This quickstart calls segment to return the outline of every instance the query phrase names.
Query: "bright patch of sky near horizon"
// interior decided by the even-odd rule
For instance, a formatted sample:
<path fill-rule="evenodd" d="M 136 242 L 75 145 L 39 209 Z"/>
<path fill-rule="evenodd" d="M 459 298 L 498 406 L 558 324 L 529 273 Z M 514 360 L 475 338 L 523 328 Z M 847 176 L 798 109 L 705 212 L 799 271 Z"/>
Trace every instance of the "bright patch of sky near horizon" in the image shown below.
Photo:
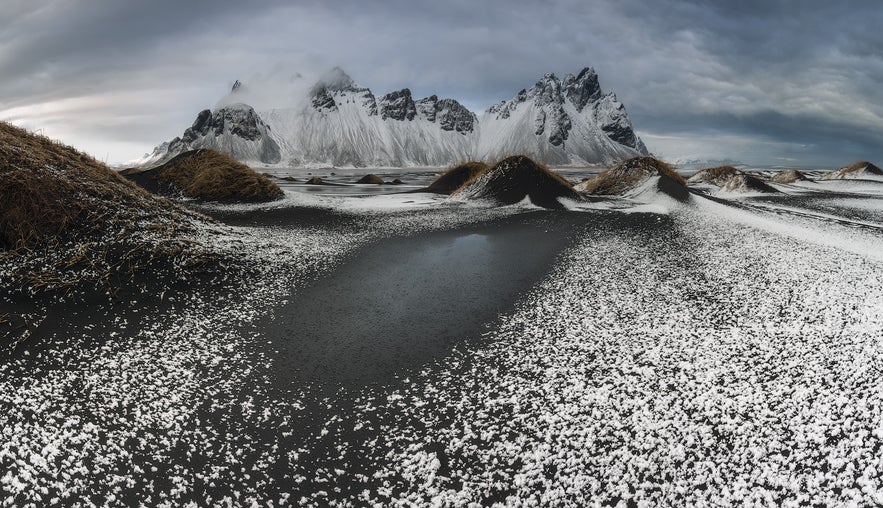
<path fill-rule="evenodd" d="M 10 0 L 0 5 L 0 118 L 44 133 L 113 163 L 135 158 L 190 126 L 198 111 L 215 105 L 235 79 L 251 81 L 302 74 L 306 80 L 335 66 L 343 67 L 358 83 L 380 93 L 409 86 L 417 98 L 432 94 L 455 98 L 477 113 L 537 81 L 547 71 L 562 75 L 591 65 L 598 71 L 603 89 L 616 92 L 651 151 L 669 159 L 732 159 L 760 165 L 838 166 L 858 159 L 883 160 L 883 31 L 883 11 L 877 2 L 765 1 L 734 2 L 571 0 L 473 3 L 468 1 L 363 3 L 354 1 L 261 2 L 205 1 L 186 2 L 39 1 Z"/>

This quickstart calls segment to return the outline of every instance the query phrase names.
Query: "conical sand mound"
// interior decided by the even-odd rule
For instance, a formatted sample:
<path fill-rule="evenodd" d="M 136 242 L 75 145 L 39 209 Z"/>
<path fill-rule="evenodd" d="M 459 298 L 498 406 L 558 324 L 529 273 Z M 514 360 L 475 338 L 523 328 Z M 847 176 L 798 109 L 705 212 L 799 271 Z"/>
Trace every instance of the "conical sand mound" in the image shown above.
<path fill-rule="evenodd" d="M 761 180 L 752 176 L 740 174 L 734 176 L 726 182 L 722 189 L 727 192 L 738 193 L 749 193 L 753 192 L 768 193 L 777 193 L 779 191 Z"/>
<path fill-rule="evenodd" d="M 441 194 L 451 194 L 489 168 L 489 166 L 483 162 L 470 161 L 451 168 L 441 175 L 426 188 L 424 191 Z"/>
<path fill-rule="evenodd" d="M 592 195 L 625 196 L 640 191 L 645 191 L 644 187 L 651 184 L 656 191 L 681 201 L 686 201 L 689 197 L 689 192 L 686 187 L 686 181 L 669 165 L 653 157 L 637 157 L 620 162 L 615 166 L 577 185 L 576 190 Z"/>
<path fill-rule="evenodd" d="M 282 190 L 265 175 L 257 173 L 253 169 L 225 154 L 212 149 L 199 149 L 180 154 L 162 165 L 148 170 L 137 172 L 126 172 L 125 176 L 151 192 L 162 194 L 182 194 L 187 197 L 209 201 L 238 202 L 264 202 L 279 199 L 284 196 Z"/>
<path fill-rule="evenodd" d="M 709 183 L 721 187 L 725 185 L 728 180 L 741 173 L 738 169 L 732 166 L 717 166 L 719 167 L 705 168 L 700 170 L 690 177 L 687 181 L 689 183 Z"/>
<path fill-rule="evenodd" d="M 775 183 L 786 184 L 794 183 L 798 181 L 811 181 L 805 174 L 799 171 L 795 170 L 787 170 L 785 171 L 781 171 L 777 173 L 770 178 L 770 181 Z"/>
<path fill-rule="evenodd" d="M 359 184 L 370 184 L 381 185 L 385 183 L 382 178 L 374 174 L 368 174 L 359 179 L 356 183 Z"/>
<path fill-rule="evenodd" d="M 525 156 L 513 156 L 505 159 L 480 174 L 457 190 L 454 194 L 463 198 L 492 200 L 502 204 L 514 204 L 522 201 L 527 197 L 535 205 L 547 208 L 564 208 L 558 198 L 581 199 L 567 180 Z"/>
<path fill-rule="evenodd" d="M 883 177 L 883 170 L 874 164 L 867 161 L 859 161 L 845 167 L 830 172 L 825 174 L 821 177 L 822 180 L 843 179 L 852 179 L 870 177 Z"/>

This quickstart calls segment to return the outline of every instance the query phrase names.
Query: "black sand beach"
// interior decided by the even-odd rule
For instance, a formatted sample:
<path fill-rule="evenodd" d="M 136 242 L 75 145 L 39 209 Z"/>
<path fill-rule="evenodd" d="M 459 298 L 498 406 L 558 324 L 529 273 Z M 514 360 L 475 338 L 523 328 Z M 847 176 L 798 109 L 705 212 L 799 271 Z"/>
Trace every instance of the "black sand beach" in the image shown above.
<path fill-rule="evenodd" d="M 799 194 L 736 200 L 696 193 L 691 203 L 670 209 L 556 211 L 513 208 L 438 207 L 375 211 L 284 205 L 249 207 L 196 206 L 230 230 L 212 241 L 238 258 L 179 280 L 139 274 L 108 301 L 96 293 L 55 300 L 3 293 L 0 313 L 27 311 L 38 322 L 30 338 L 10 350 L 0 370 L 6 413 L 19 424 L 0 430 L 11 449 L 0 457 L 0 467 L 26 474 L 60 504 L 85 497 L 97 504 L 218 503 L 326 504 L 473 502 L 487 504 L 531 497 L 551 486 L 580 484 L 579 469 L 567 469 L 569 461 L 607 481 L 578 488 L 562 500 L 594 495 L 614 504 L 630 496 L 610 486 L 645 474 L 648 498 L 664 492 L 671 472 L 685 468 L 698 479 L 705 474 L 698 463 L 662 462 L 657 472 L 622 470 L 606 462 L 619 453 L 642 457 L 638 432 L 654 436 L 655 443 L 693 442 L 692 453 L 728 467 L 751 467 L 751 461 L 721 461 L 720 446 L 756 447 L 755 436 L 786 441 L 803 422 L 779 424 L 743 435 L 729 429 L 727 416 L 704 421 L 693 406 L 709 396 L 715 409 L 738 399 L 730 379 L 775 379 L 789 357 L 817 363 L 816 354 L 845 340 L 873 349 L 874 298 L 867 298 L 867 279 L 881 262 L 870 249 L 879 243 L 879 229 L 854 223 L 873 216 L 875 203 L 856 195 Z M 679 423 L 645 430 L 633 415 L 652 407 L 659 420 Z M 765 383 L 760 389 L 784 404 L 806 405 Z M 837 294 L 839 303 L 819 318 L 819 294 Z M 8 486 L 7 499 L 32 500 L 31 492 Z M 723 438 L 712 443 L 696 441 L 710 425 Z M 796 371 L 786 371 L 821 395 L 826 392 Z M 757 341 L 732 338 L 740 329 L 755 329 Z M 794 492 L 757 484 L 784 501 Z M 843 390 L 846 382 L 827 367 L 818 367 Z M 701 490 L 689 489 L 683 500 L 702 501 Z M 828 258 L 835 272 L 805 260 Z M 720 378 L 701 374 L 723 368 L 734 370 Z M 721 355 L 753 360 L 718 364 Z M 779 468 L 775 458 L 755 467 Z M 840 206 L 855 211 L 829 218 Z M 571 432 L 594 428 L 584 439 Z M 850 360 L 837 355 L 831 369 Z M 799 441 L 786 445 L 804 454 Z"/>
<path fill-rule="evenodd" d="M 273 310 L 273 317 L 260 324 L 269 338 L 283 347 L 275 362 L 280 377 L 349 381 L 386 380 L 394 373 L 420 366 L 446 353 L 459 341 L 477 339 L 485 326 L 510 309 L 519 296 L 547 273 L 557 255 L 574 240 L 574 231 L 589 218 L 579 214 L 535 212 L 476 226 L 384 240 L 368 245 L 328 276 L 292 295 L 287 303 Z"/>

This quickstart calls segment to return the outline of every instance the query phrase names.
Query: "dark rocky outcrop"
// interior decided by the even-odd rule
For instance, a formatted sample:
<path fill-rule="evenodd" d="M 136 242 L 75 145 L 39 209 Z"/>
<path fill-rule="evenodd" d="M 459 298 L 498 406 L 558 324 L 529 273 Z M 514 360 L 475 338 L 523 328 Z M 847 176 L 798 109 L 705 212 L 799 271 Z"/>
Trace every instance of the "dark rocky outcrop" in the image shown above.
<path fill-rule="evenodd" d="M 445 131 L 455 131 L 464 134 L 472 131 L 477 120 L 474 114 L 455 100 L 451 99 L 443 99 L 439 100 L 436 95 L 415 101 L 415 106 L 417 113 L 424 118 L 432 122 L 438 122 L 441 129 Z"/>
<path fill-rule="evenodd" d="M 380 97 L 378 101 L 380 115 L 383 120 L 390 119 L 402 121 L 409 120 L 413 120 L 417 113 L 415 104 L 413 100 L 409 89 L 407 88 L 397 91 L 391 92 Z"/>
<path fill-rule="evenodd" d="M 602 94 L 597 74 L 593 68 L 588 67 L 581 70 L 577 77 L 570 74 L 565 75 L 562 85 L 565 95 L 574 105 L 578 111 L 582 111 L 588 104 L 596 101 L 601 98 Z"/>
<path fill-rule="evenodd" d="M 311 103 L 314 108 L 319 111 L 332 112 L 338 110 L 336 102 L 328 90 L 323 87 L 317 90 L 315 90 L 311 98 Z"/>
<path fill-rule="evenodd" d="M 646 149 L 637 137 L 628 118 L 624 105 L 618 101 L 615 94 L 609 93 L 598 100 L 593 106 L 593 114 L 597 123 L 608 137 L 612 140 L 629 147 L 634 148 L 646 153 Z"/>

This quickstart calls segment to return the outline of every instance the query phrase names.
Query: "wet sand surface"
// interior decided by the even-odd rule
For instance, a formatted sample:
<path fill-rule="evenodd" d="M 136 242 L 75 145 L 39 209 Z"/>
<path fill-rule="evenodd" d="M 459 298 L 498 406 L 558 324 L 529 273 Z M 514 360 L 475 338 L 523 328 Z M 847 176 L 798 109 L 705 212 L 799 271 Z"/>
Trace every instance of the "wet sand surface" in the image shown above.
<path fill-rule="evenodd" d="M 596 219 L 587 214 L 545 211 L 536 211 L 445 231 L 434 231 L 386 238 L 366 244 L 332 272 L 295 291 L 254 327 L 272 345 L 273 370 L 281 386 L 306 382 L 329 385 L 383 382 L 449 352 L 458 341 L 476 340 L 498 316 L 510 310 L 516 299 L 544 276 L 555 262 L 556 256 L 576 240 L 575 230 Z M 228 225 L 249 227 L 282 227 L 296 222 L 299 226 L 335 228 L 356 227 L 363 218 L 330 210 L 311 208 L 273 208 L 245 212 L 220 209 L 203 210 Z"/>
<path fill-rule="evenodd" d="M 368 246 L 329 276 L 298 292 L 284 305 L 274 309 L 274 316 L 260 325 L 268 338 L 282 347 L 274 365 L 280 379 L 304 379 L 347 382 L 389 379 L 392 373 L 420 365 L 447 352 L 456 341 L 477 338 L 489 323 L 510 309 L 516 299 L 547 273 L 557 255 L 574 240 L 573 229 L 591 219 L 582 214 L 537 212 L 485 225 L 384 240 Z"/>

